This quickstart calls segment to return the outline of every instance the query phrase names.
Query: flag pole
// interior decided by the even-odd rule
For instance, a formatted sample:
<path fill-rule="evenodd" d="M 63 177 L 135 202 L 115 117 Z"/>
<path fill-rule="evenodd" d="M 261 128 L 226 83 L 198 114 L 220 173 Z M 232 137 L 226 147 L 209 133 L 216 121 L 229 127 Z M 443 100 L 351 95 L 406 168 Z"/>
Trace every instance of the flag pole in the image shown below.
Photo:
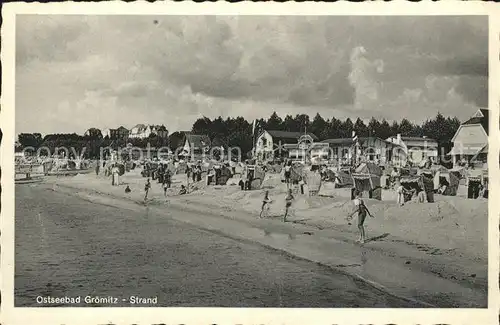
<path fill-rule="evenodd" d="M 256 138 L 255 133 L 256 131 L 257 121 L 258 120 L 254 119 L 252 130 L 252 158 L 256 160 Z"/>

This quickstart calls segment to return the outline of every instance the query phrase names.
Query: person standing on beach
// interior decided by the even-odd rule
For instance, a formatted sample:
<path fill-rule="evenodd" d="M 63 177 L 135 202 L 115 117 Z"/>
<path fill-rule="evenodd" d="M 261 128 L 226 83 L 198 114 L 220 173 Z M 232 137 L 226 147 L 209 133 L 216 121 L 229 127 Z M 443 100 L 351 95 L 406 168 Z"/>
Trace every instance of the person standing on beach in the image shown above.
<path fill-rule="evenodd" d="M 162 186 L 163 186 L 164 194 L 165 198 L 167 195 L 167 191 L 169 187 L 167 183 L 165 181 Z"/>
<path fill-rule="evenodd" d="M 421 203 L 425 203 L 426 197 L 426 193 L 424 189 L 420 189 L 418 193 L 418 202 Z"/>
<path fill-rule="evenodd" d="M 289 211 L 290 208 L 294 199 L 294 197 L 291 189 L 288 189 L 288 193 L 286 197 L 285 198 L 285 212 L 283 220 L 283 222 L 286 222 L 286 219 L 288 215 Z"/>
<path fill-rule="evenodd" d="M 365 237 L 365 233 L 364 224 L 367 214 L 371 217 L 373 218 L 373 216 L 369 211 L 360 196 L 360 192 L 359 191 L 355 191 L 355 199 L 353 200 L 354 206 L 354 210 L 347 217 L 348 221 L 352 220 L 353 215 L 357 213 L 358 215 L 358 228 L 360 233 L 357 242 L 364 243 L 365 243 L 366 238 Z"/>
<path fill-rule="evenodd" d="M 100 167 L 100 161 L 98 161 L 95 169 L 96 175 L 97 176 L 99 175 Z"/>
<path fill-rule="evenodd" d="M 170 169 L 167 169 L 165 173 L 164 179 L 165 183 L 167 186 L 167 188 L 170 188 L 171 186 L 172 179 L 172 175 Z"/>
<path fill-rule="evenodd" d="M 269 206 L 272 201 L 269 197 L 269 191 L 266 190 L 262 205 L 260 214 L 260 218 L 264 217 L 262 216 L 267 216 L 267 213 L 269 209 Z"/>
<path fill-rule="evenodd" d="M 404 188 L 399 181 L 397 181 L 395 186 L 397 198 L 397 203 L 399 206 L 403 206 L 405 201 L 404 198 Z"/>
<path fill-rule="evenodd" d="M 287 188 L 288 190 L 290 186 L 291 172 L 291 162 L 287 162 L 284 167 L 284 173 L 285 183 L 287 184 Z"/>
<path fill-rule="evenodd" d="M 116 181 L 117 175 L 117 170 L 116 165 L 113 164 L 111 169 L 112 185 L 113 186 L 114 186 L 118 185 Z"/>
<path fill-rule="evenodd" d="M 146 202 L 149 191 L 151 187 L 150 179 L 148 178 L 147 177 L 147 181 L 145 185 L 145 193 L 144 202 Z"/>

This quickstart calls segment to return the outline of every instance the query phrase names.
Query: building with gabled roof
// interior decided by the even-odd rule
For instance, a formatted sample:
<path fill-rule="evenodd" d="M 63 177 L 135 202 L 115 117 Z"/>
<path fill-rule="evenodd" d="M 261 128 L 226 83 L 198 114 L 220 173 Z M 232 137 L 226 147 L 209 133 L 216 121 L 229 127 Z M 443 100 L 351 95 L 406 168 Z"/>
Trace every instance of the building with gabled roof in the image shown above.
<path fill-rule="evenodd" d="M 429 159 L 437 163 L 438 153 L 438 142 L 434 139 L 429 138 L 425 136 L 423 137 L 412 137 L 402 136 L 399 133 L 398 135 L 390 137 L 386 140 L 401 146 L 405 152 L 407 161 L 409 161 L 414 164 L 419 165 L 425 162 Z"/>
<path fill-rule="evenodd" d="M 472 158 L 477 157 L 480 152 L 488 145 L 489 123 L 489 110 L 482 108 L 476 111 L 474 115 L 460 125 L 460 126 L 452 139 L 453 147 L 448 154 L 452 157 L 454 166 L 465 165 L 471 162 Z"/>
<path fill-rule="evenodd" d="M 203 156 L 208 154 L 211 148 L 211 141 L 208 135 L 193 134 L 190 132 L 183 132 L 184 136 L 183 147 L 181 154 L 186 157 L 190 157 L 193 160 L 198 160 L 204 157 Z"/>
<path fill-rule="evenodd" d="M 307 135 L 311 137 L 314 141 L 318 141 L 318 137 L 311 133 L 297 132 L 293 132 L 277 130 L 262 130 L 256 138 L 255 143 L 254 151 L 255 155 L 258 160 L 267 160 L 276 158 L 280 158 L 286 155 L 287 150 L 284 145 L 293 144 L 298 144 L 299 140 L 302 136 Z"/>
<path fill-rule="evenodd" d="M 376 137 L 359 137 L 358 140 L 359 145 L 357 152 L 355 149 L 356 147 L 353 138 L 345 138 L 327 139 L 320 142 L 329 144 L 330 158 L 338 162 L 342 165 L 349 165 L 354 163 L 354 159 L 361 161 L 370 162 L 382 165 L 390 164 L 397 166 L 404 166 L 406 163 L 406 155 L 402 147 L 398 144 Z"/>

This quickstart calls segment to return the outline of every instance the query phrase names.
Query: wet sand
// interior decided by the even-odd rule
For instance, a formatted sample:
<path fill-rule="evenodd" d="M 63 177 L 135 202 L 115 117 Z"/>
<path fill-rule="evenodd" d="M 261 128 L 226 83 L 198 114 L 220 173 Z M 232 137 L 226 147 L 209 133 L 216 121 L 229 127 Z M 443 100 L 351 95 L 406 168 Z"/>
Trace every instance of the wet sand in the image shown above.
<path fill-rule="evenodd" d="M 121 301 L 133 295 L 159 298 L 156 306 L 285 307 L 411 307 L 416 305 L 386 294 L 359 280 L 303 260 L 298 260 L 281 252 L 229 238 L 160 216 L 145 208 L 140 211 L 91 202 L 72 196 L 52 191 L 49 185 L 16 185 L 16 229 L 15 306 L 47 306 L 36 302 L 36 296 L 66 296 L 119 297 L 118 304 L 90 304 L 86 306 L 131 306 L 128 301 Z M 190 218 L 189 213 L 178 210 L 172 211 L 179 218 Z"/>

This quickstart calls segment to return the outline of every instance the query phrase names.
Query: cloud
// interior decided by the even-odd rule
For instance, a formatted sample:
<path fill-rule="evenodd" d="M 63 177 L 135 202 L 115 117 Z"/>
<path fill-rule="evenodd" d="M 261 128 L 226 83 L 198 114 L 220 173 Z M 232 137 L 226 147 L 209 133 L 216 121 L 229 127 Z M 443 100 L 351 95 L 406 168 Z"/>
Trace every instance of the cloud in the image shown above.
<path fill-rule="evenodd" d="M 379 99 L 379 83 L 377 74 L 383 73 L 384 63 L 382 60 L 371 60 L 367 58 L 367 53 L 365 47 L 360 46 L 353 49 L 350 57 L 351 71 L 349 76 L 349 80 L 355 91 L 356 98 L 355 96 L 354 106 L 357 110 L 366 107 Z"/>
<path fill-rule="evenodd" d="M 289 113 L 320 113 L 327 117 L 384 117 L 390 119 L 409 117 L 419 121 L 435 115 L 437 109 L 464 119 L 472 113 L 475 106 L 487 103 L 487 76 L 488 26 L 486 17 L 440 17 L 255 16 L 54 16 L 26 15 L 17 18 L 16 107 L 17 117 L 16 128 L 20 131 L 58 132 L 63 129 L 81 132 L 93 125 L 98 127 L 131 126 L 137 123 L 164 123 L 170 128 L 189 128 L 196 118 L 203 115 L 211 117 L 243 115 L 247 118 L 267 117 L 275 110 L 283 115 Z"/>

